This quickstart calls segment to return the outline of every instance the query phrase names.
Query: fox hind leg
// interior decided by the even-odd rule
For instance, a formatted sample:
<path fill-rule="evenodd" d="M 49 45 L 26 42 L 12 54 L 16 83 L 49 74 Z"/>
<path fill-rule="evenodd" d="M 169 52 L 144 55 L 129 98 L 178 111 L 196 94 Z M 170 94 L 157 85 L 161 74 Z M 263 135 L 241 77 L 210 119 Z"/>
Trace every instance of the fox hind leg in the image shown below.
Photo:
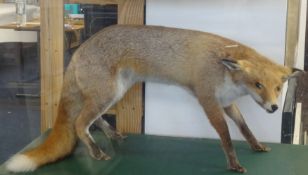
<path fill-rule="evenodd" d="M 100 117 L 94 122 L 94 126 L 95 125 L 101 129 L 106 135 L 109 138 L 115 140 L 119 142 L 123 141 L 127 136 L 125 136 L 121 133 L 117 131 L 106 121 L 101 117 Z"/>
<path fill-rule="evenodd" d="M 95 120 L 108 110 L 115 102 L 116 96 L 116 91 L 114 87 L 115 82 L 111 81 L 104 81 L 100 80 L 102 81 L 97 81 L 89 86 L 83 88 L 83 92 L 84 100 L 82 109 L 77 118 L 75 122 L 75 127 L 77 135 L 80 139 L 86 146 L 91 157 L 98 160 L 106 160 L 110 159 L 110 156 L 103 152 L 101 148 L 96 144 L 89 131 L 89 127 L 93 124 Z"/>
<path fill-rule="evenodd" d="M 246 123 L 240 111 L 237 106 L 238 105 L 232 104 L 229 106 L 224 108 L 225 113 L 234 121 L 240 130 L 243 135 L 246 139 L 250 146 L 254 151 L 261 152 L 266 152 L 270 151 L 270 148 L 258 142 L 258 141 L 252 133 Z"/>
<path fill-rule="evenodd" d="M 89 132 L 89 127 L 98 119 L 99 125 L 101 125 L 104 132 L 105 132 L 113 137 L 124 137 L 113 130 L 101 119 L 99 119 L 110 107 L 122 98 L 122 97 L 135 81 L 134 80 L 132 74 L 125 72 L 118 72 L 118 75 L 114 77 L 106 75 L 104 78 L 96 78 L 95 83 L 91 84 L 91 87 L 85 87 L 83 94 L 85 98 L 84 102 L 84 106 L 75 122 L 75 126 L 78 137 L 80 138 L 87 147 L 89 152 L 92 157 L 99 160 L 103 159 L 104 160 L 110 159 L 110 157 L 102 151 L 100 147 L 97 145 Z"/>
<path fill-rule="evenodd" d="M 106 160 L 110 159 L 110 157 L 102 151 L 100 147 L 96 144 L 89 131 L 89 128 L 96 119 L 96 115 L 97 116 L 99 112 L 100 114 L 102 107 L 104 111 L 108 110 L 109 106 L 110 106 L 111 102 L 107 101 L 101 105 L 98 105 L 94 102 L 90 100 L 87 100 L 84 104 L 83 108 L 80 113 L 75 123 L 75 125 L 76 131 L 78 136 L 88 149 L 89 153 L 94 159 L 101 160 Z"/>

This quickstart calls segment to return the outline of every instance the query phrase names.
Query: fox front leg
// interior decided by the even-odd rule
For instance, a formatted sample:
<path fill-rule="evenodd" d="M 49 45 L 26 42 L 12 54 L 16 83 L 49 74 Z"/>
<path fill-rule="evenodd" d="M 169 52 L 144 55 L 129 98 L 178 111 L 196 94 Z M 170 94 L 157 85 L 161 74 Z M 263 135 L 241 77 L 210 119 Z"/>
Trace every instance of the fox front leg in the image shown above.
<path fill-rule="evenodd" d="M 198 98 L 204 110 L 207 115 L 210 122 L 217 132 L 220 137 L 223 149 L 225 153 L 227 159 L 228 165 L 228 169 L 238 172 L 243 173 L 247 172 L 245 168 L 241 166 L 237 158 L 236 153 L 233 147 L 232 143 L 227 124 L 225 120 L 223 115 L 223 111 L 218 102 L 216 102 L 216 99 L 202 98 L 203 99 Z"/>
<path fill-rule="evenodd" d="M 270 148 L 258 142 L 258 141 L 252 133 L 246 123 L 240 111 L 237 106 L 238 105 L 232 104 L 229 106 L 224 108 L 225 113 L 234 121 L 247 141 L 250 145 L 250 146 L 254 151 L 261 152 L 266 152 L 270 151 Z"/>

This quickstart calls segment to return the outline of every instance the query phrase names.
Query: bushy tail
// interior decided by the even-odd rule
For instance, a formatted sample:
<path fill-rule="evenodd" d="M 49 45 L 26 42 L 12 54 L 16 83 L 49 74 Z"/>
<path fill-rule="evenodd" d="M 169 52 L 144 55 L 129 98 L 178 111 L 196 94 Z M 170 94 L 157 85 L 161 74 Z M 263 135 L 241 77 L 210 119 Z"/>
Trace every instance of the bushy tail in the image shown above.
<path fill-rule="evenodd" d="M 53 129 L 47 139 L 39 146 L 33 149 L 23 153 L 16 154 L 6 163 L 6 167 L 9 171 L 14 172 L 23 172 L 32 171 L 41 166 L 55 161 L 68 155 L 72 152 L 75 146 L 76 140 L 76 136 L 73 122 L 66 114 L 63 109 L 59 109 L 57 119 Z M 61 105 L 59 108 L 63 108 Z"/>

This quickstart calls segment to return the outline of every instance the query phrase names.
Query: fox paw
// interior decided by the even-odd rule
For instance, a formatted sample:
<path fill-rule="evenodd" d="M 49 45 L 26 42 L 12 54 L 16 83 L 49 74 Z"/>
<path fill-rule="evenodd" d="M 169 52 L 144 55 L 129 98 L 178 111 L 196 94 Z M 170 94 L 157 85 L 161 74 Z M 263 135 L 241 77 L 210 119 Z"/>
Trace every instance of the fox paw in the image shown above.
<path fill-rule="evenodd" d="M 107 160 L 111 159 L 111 157 L 105 153 L 100 149 L 92 149 L 90 152 L 91 157 L 97 160 Z"/>
<path fill-rule="evenodd" d="M 121 133 L 117 131 L 116 131 L 113 136 L 112 139 L 119 141 L 122 141 L 126 139 L 127 137 L 128 136 L 124 135 Z"/>
<path fill-rule="evenodd" d="M 253 145 L 252 149 L 257 152 L 268 152 L 272 149 L 271 148 L 267 146 L 262 144 L 259 144 L 254 146 Z"/>
<path fill-rule="evenodd" d="M 238 164 L 231 166 L 228 167 L 229 170 L 240 173 L 246 173 L 247 171 L 245 168 Z"/>

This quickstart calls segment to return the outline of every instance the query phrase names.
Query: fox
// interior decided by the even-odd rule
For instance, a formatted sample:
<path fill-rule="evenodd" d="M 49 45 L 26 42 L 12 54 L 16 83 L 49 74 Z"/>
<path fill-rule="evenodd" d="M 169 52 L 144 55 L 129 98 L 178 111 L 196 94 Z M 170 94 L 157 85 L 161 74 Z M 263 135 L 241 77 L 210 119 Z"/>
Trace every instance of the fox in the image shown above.
<path fill-rule="evenodd" d="M 247 95 L 251 96 L 257 104 L 269 113 L 273 113 L 278 109 L 277 100 L 284 84 L 289 79 L 295 77 L 303 71 L 277 64 L 250 47 L 233 40 L 210 33 L 192 30 L 158 26 L 136 25 L 115 25 L 103 29 L 82 44 L 75 52 L 65 72 L 56 120 L 53 128 L 47 139 L 40 145 L 33 149 L 13 155 L 5 164 L 7 170 L 11 172 L 22 172 L 33 171 L 39 167 L 59 160 L 72 153 L 79 138 L 85 146 L 91 157 L 98 160 L 106 160 L 111 159 L 95 142 L 89 131 L 89 127 L 95 122 L 110 139 L 122 139 L 126 137 L 114 129 L 101 117 L 110 107 L 117 103 L 130 88 L 137 82 L 146 82 L 150 81 L 177 85 L 185 88 L 196 97 L 213 127 L 219 135 L 222 147 L 226 157 L 227 169 L 241 173 L 248 171 L 240 163 L 235 152 L 224 115 L 229 116 L 235 123 L 247 141 L 252 150 L 258 152 L 266 152 L 271 151 L 269 147 L 259 142 L 248 127 L 239 109 L 234 101 L 238 98 Z"/>

